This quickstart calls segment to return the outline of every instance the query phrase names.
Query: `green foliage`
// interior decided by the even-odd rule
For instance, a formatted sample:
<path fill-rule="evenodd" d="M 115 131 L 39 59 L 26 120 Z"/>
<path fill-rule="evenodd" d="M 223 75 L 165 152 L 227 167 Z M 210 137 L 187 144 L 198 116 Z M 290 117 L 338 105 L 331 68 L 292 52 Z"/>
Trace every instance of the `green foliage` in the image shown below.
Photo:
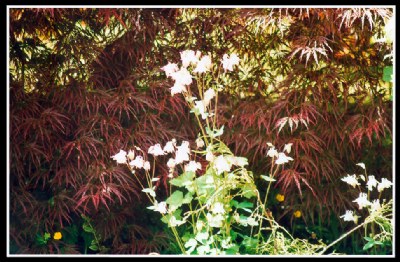
<path fill-rule="evenodd" d="M 91 219 L 85 215 L 82 214 L 81 216 L 83 220 L 82 228 L 83 230 L 86 234 L 82 234 L 83 239 L 84 237 L 85 249 L 85 253 L 87 253 L 87 248 L 88 248 L 93 251 L 103 253 L 107 251 L 109 249 L 102 245 L 101 244 L 101 236 L 97 233 L 95 229 L 92 225 L 91 223 Z"/>
<path fill-rule="evenodd" d="M 46 245 L 49 239 L 51 239 L 51 237 L 50 233 L 46 232 L 42 235 L 38 234 L 36 236 L 36 244 L 41 245 Z"/>
<path fill-rule="evenodd" d="M 393 76 L 392 78 L 393 72 L 393 66 L 388 66 L 384 67 L 383 71 L 383 75 L 382 77 L 383 81 L 388 82 L 393 82 Z"/>

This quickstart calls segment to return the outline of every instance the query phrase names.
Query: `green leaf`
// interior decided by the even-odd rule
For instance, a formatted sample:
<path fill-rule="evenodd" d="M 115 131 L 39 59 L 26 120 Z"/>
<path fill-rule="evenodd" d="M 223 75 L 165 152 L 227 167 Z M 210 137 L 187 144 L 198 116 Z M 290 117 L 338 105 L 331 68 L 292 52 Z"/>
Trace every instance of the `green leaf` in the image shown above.
<path fill-rule="evenodd" d="M 194 235 L 190 233 L 189 233 L 187 230 L 183 236 L 182 235 L 182 239 L 185 243 L 186 242 L 191 238 L 194 238 Z"/>
<path fill-rule="evenodd" d="M 47 240 L 43 239 L 45 238 L 39 234 L 37 234 L 36 237 L 36 243 L 39 245 L 43 245 L 47 244 Z"/>
<path fill-rule="evenodd" d="M 44 234 L 44 239 L 47 243 L 47 239 L 48 241 L 51 237 L 50 233 L 46 232 Z"/>
<path fill-rule="evenodd" d="M 94 232 L 92 227 L 85 223 L 82 225 L 83 230 L 88 233 L 93 233 Z"/>
<path fill-rule="evenodd" d="M 89 246 L 89 250 L 90 249 L 93 251 L 98 251 L 98 246 L 96 245 L 93 245 Z"/>
<path fill-rule="evenodd" d="M 374 246 L 374 242 L 368 242 L 368 243 L 364 245 L 363 249 L 364 251 L 369 249 Z"/>
<path fill-rule="evenodd" d="M 54 197 L 51 197 L 48 201 L 51 207 L 55 206 L 54 205 Z"/>
<path fill-rule="evenodd" d="M 230 231 L 230 235 L 232 239 L 232 241 L 235 241 L 238 235 L 237 231 L 236 233 L 232 228 Z"/>
<path fill-rule="evenodd" d="M 79 231 L 81 232 L 80 234 L 82 237 L 84 241 L 85 253 L 86 253 L 87 248 L 91 245 L 93 238 L 93 234 L 85 232 L 86 231 Z"/>
<path fill-rule="evenodd" d="M 247 208 L 249 208 L 253 207 L 253 203 L 251 203 L 246 201 L 244 202 L 239 203 L 237 207 L 238 209 L 242 209 L 246 211 L 251 213 L 253 211 Z"/>
<path fill-rule="evenodd" d="M 164 215 L 161 219 L 162 222 L 166 224 L 168 224 L 170 219 L 172 215 L 170 214 L 166 214 L 168 215 Z"/>
<path fill-rule="evenodd" d="M 175 207 L 180 207 L 183 203 L 183 193 L 181 191 L 177 190 L 171 196 L 167 198 L 166 203 L 170 205 L 177 206 Z"/>
<path fill-rule="evenodd" d="M 192 201 L 193 197 L 191 193 L 189 191 L 185 196 L 182 201 L 183 204 L 188 204 Z"/>
<path fill-rule="evenodd" d="M 256 196 L 256 193 L 254 193 L 258 190 L 257 189 L 254 184 L 245 184 L 242 188 L 243 196 L 248 199 L 250 199 L 252 197 Z"/>
<path fill-rule="evenodd" d="M 199 197 L 203 196 L 204 195 L 209 196 L 215 192 L 215 188 L 214 184 L 211 184 L 207 183 L 207 179 L 213 178 L 212 177 L 212 175 L 207 174 L 205 175 L 204 175 L 195 179 L 194 183 L 197 188 L 197 193 Z"/>
<path fill-rule="evenodd" d="M 364 237 L 364 239 L 370 242 L 373 242 L 375 240 L 373 238 L 369 237 Z"/>
<path fill-rule="evenodd" d="M 174 185 L 178 187 L 182 187 L 186 181 L 187 182 L 193 181 L 194 173 L 195 172 L 186 172 L 181 175 L 171 180 L 170 179 L 170 184 Z"/>
<path fill-rule="evenodd" d="M 385 66 L 383 70 L 383 74 L 382 78 L 384 80 L 382 81 L 389 82 L 393 81 L 392 77 L 393 73 L 393 66 Z"/>
<path fill-rule="evenodd" d="M 234 255 L 238 254 L 239 250 L 239 246 L 235 245 L 232 246 L 228 249 L 225 251 L 227 255 Z"/>
<path fill-rule="evenodd" d="M 231 206 L 238 208 L 239 203 L 237 203 L 239 202 L 235 200 L 231 200 L 230 203 Z"/>
<path fill-rule="evenodd" d="M 245 237 L 242 243 L 243 243 L 246 248 L 246 250 L 254 250 L 257 245 L 258 241 L 257 239 L 246 236 Z"/>

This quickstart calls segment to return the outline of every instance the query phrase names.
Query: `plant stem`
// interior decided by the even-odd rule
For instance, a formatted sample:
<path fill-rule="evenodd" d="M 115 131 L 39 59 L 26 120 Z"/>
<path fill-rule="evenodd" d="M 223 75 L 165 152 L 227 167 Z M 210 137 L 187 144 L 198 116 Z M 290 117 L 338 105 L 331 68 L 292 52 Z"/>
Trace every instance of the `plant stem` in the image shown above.
<path fill-rule="evenodd" d="M 323 249 L 319 254 L 320 255 L 321 255 L 325 252 L 331 247 L 340 241 L 345 238 L 353 232 L 362 227 L 368 224 L 369 223 L 371 223 L 371 221 L 367 220 L 369 221 L 365 221 L 361 224 L 352 229 L 348 232 L 337 239 Z"/>

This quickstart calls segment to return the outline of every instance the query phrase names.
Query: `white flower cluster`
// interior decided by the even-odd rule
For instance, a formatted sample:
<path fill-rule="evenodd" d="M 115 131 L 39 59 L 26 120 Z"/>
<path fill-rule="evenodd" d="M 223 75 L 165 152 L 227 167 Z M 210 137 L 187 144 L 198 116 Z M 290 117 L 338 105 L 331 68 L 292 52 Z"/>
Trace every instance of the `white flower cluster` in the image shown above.
<path fill-rule="evenodd" d="M 188 69 L 190 65 L 194 68 L 191 72 L 201 74 L 210 71 L 212 67 L 211 57 L 208 55 L 201 56 L 201 51 L 185 50 L 180 53 L 181 57 L 182 66 L 180 69 L 177 64 L 169 62 L 161 69 L 165 72 L 166 76 L 171 78 L 175 81 L 174 85 L 170 88 L 172 97 L 176 94 L 187 92 L 187 87 L 191 85 L 193 81 L 193 77 Z M 212 114 L 207 113 L 207 108 L 210 104 L 211 101 L 216 95 L 214 88 L 210 88 L 205 91 L 203 100 L 193 101 L 197 99 L 195 98 L 190 99 L 194 102 L 193 112 L 201 116 L 203 120 L 212 115 Z M 234 53 L 229 56 L 228 54 L 223 54 L 222 65 L 225 71 L 233 71 L 233 67 L 239 64 L 239 57 Z"/>
<path fill-rule="evenodd" d="M 139 169 L 143 169 L 147 171 L 150 170 L 150 163 L 143 158 L 143 156 L 137 155 L 136 155 L 134 150 L 129 150 L 128 154 L 126 151 L 125 151 L 121 149 L 118 153 L 112 156 L 111 158 L 116 161 L 120 164 L 125 164 L 129 161 L 128 165 L 129 164 L 132 168 Z M 136 150 L 141 151 L 141 149 L 137 147 L 135 147 Z"/>
<path fill-rule="evenodd" d="M 276 150 L 274 145 L 269 142 L 266 144 L 270 147 L 266 155 L 272 158 L 276 158 L 275 163 L 275 164 L 280 165 L 287 163 L 290 161 L 293 161 L 293 158 L 288 156 L 284 153 L 285 151 L 289 154 L 291 151 L 291 149 L 292 143 L 285 144 L 283 152 L 279 152 Z"/>
<path fill-rule="evenodd" d="M 225 172 L 229 172 L 231 169 L 233 165 L 241 167 L 243 167 L 248 164 L 247 159 L 247 158 L 242 157 L 238 157 L 230 155 L 220 155 L 217 157 L 214 156 L 211 151 L 208 151 L 206 156 L 206 160 L 213 163 L 212 164 L 213 168 L 215 169 L 218 175 L 219 175 Z"/>
<path fill-rule="evenodd" d="M 373 188 L 377 188 L 378 193 L 383 191 L 383 190 L 391 187 L 392 186 L 392 182 L 385 178 L 382 178 L 381 182 L 380 182 L 372 175 L 373 176 L 368 176 L 368 178 L 366 184 L 368 191 L 373 191 Z M 354 188 L 357 186 L 361 185 L 358 179 L 365 181 L 365 177 L 362 175 L 356 176 L 355 174 L 351 175 L 347 174 L 347 176 L 340 179 L 350 185 Z"/>
<path fill-rule="evenodd" d="M 375 187 L 380 194 L 384 189 L 392 187 L 392 182 L 385 178 L 382 178 L 380 183 L 373 175 L 369 175 L 367 181 L 364 175 L 357 176 L 356 174 L 351 175 L 347 174 L 347 176 L 342 178 L 341 180 L 352 186 L 354 188 L 361 185 L 359 179 L 365 182 L 366 187 L 369 192 L 372 192 Z M 364 208 L 368 208 L 371 214 L 380 210 L 381 208 L 381 204 L 379 198 L 371 201 L 369 198 L 369 193 L 360 192 L 358 198 L 353 201 L 358 204 L 358 209 L 360 210 Z M 357 224 L 358 216 L 354 215 L 353 211 L 347 210 L 343 216 L 339 216 L 346 221 L 353 221 Z M 365 164 L 363 163 L 356 164 L 365 170 Z"/>

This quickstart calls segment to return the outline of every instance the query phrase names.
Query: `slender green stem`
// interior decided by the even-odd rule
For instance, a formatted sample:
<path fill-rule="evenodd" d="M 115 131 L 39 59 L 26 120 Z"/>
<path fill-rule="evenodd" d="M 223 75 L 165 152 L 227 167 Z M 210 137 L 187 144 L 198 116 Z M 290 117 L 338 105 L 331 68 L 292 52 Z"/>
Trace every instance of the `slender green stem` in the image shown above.
<path fill-rule="evenodd" d="M 366 225 L 372 221 L 366 221 L 352 229 L 345 234 L 340 237 L 324 248 L 319 254 L 320 255 L 322 255 L 324 253 L 331 247 L 345 238 L 353 232 L 362 227 Z"/>

